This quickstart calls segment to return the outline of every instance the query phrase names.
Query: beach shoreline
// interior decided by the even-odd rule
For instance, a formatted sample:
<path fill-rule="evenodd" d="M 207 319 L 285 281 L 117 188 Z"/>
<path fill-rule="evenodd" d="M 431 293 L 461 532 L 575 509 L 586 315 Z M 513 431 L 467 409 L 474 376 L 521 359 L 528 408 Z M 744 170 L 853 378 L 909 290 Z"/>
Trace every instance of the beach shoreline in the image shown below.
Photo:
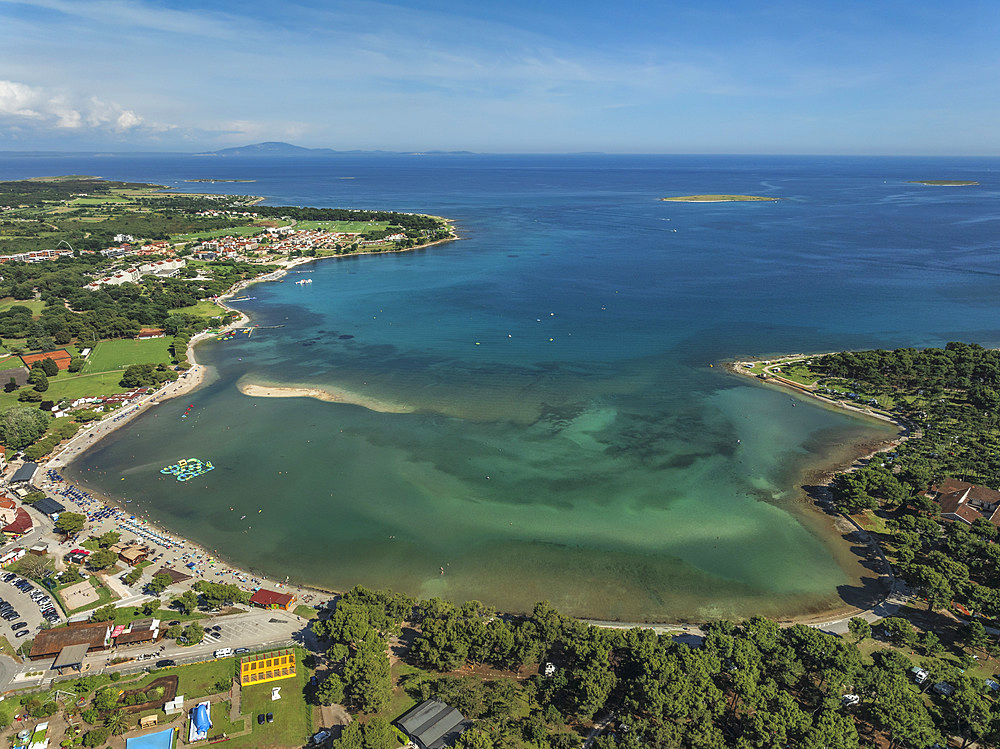
<path fill-rule="evenodd" d="M 109 434 L 124 426 L 149 408 L 169 399 L 185 395 L 204 385 L 213 375 L 211 368 L 197 362 L 196 346 L 221 332 L 250 325 L 252 319 L 245 313 L 230 306 L 226 302 L 255 283 L 280 280 L 295 268 L 319 260 L 354 256 L 336 256 L 288 258 L 276 271 L 237 283 L 214 301 L 222 308 L 240 315 L 218 330 L 199 333 L 188 344 L 188 357 L 193 366 L 179 381 L 169 384 L 130 407 L 127 415 L 113 415 L 84 430 L 55 454 L 45 466 L 56 470 L 73 462 Z M 846 461 L 840 460 L 835 465 L 815 466 L 806 469 L 811 481 L 826 484 L 836 474 L 880 452 L 891 449 L 905 438 L 906 427 L 893 419 L 847 404 L 839 404 L 811 393 L 789 381 L 770 378 L 765 382 L 751 374 L 741 361 L 725 362 L 726 371 L 755 379 L 760 384 L 771 384 L 812 397 L 827 407 L 840 407 L 860 415 L 891 422 L 901 430 L 897 439 L 870 441 L 854 446 L 853 457 Z M 409 413 L 414 409 L 406 405 L 386 402 L 344 389 L 333 392 L 318 387 L 239 383 L 240 392 L 251 397 L 310 397 L 330 402 L 347 403 L 386 413 Z M 828 608 L 775 619 L 783 625 L 795 623 L 812 624 L 850 616 L 865 610 L 846 603 Z M 244 578 L 267 577 L 264 571 L 230 564 L 221 552 L 184 540 L 185 547 L 225 564 L 228 574 Z M 287 581 L 282 586 L 300 596 L 324 597 L 337 594 L 320 586 Z M 684 621 L 602 622 L 601 625 L 620 627 L 684 628 Z M 829 521 L 829 542 L 838 543 L 845 530 L 844 521 L 826 516 Z M 450 239 L 393 252 L 406 252 L 454 240 Z M 102 496 L 108 504 L 124 509 L 120 500 Z M 772 359 L 775 363 L 803 356 L 790 355 Z M 810 511 L 823 513 L 823 508 L 816 502 Z M 583 617 L 583 621 L 597 622 Z"/>

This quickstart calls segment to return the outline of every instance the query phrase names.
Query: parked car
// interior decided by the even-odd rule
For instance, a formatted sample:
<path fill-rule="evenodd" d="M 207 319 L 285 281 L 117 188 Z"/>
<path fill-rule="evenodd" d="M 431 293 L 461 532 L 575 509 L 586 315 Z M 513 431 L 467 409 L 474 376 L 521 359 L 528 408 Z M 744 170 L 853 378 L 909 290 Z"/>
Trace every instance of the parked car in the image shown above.
<path fill-rule="evenodd" d="M 156 662 L 156 668 L 166 668 L 176 666 L 176 662 L 171 659 L 163 659 Z"/>
<path fill-rule="evenodd" d="M 250 649 L 245 647 L 239 647 L 234 650 L 234 654 L 246 654 L 250 652 Z"/>
<path fill-rule="evenodd" d="M 257 717 L 257 722 L 259 725 L 263 725 L 265 721 L 265 715 L 263 714 L 258 714 Z"/>
<path fill-rule="evenodd" d="M 268 712 L 266 715 L 266 721 L 269 723 L 273 723 L 274 720 L 274 716 L 272 712 Z"/>
<path fill-rule="evenodd" d="M 20 630 L 15 633 L 15 637 L 19 637 L 26 636 L 30 634 L 30 631 L 26 629 L 22 629 L 24 630 Z"/>
<path fill-rule="evenodd" d="M 11 626 L 11 629 L 16 631 L 17 630 L 24 629 L 28 626 L 27 623 L 23 622 L 17 622 Z"/>
<path fill-rule="evenodd" d="M 0 578 L 3 582 L 8 583 L 12 582 L 17 576 L 13 573 L 9 572 L 5 574 Z"/>

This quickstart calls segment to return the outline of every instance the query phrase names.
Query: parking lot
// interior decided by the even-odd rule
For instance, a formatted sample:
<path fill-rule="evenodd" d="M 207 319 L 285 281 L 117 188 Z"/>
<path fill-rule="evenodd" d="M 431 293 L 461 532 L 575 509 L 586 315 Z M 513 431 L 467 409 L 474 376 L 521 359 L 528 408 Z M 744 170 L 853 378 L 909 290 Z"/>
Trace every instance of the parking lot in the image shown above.
<path fill-rule="evenodd" d="M 0 578 L 0 597 L 4 602 L 1 606 L 10 605 L 13 611 L 20 615 L 15 618 L 6 618 L 0 619 L 0 635 L 4 636 L 16 649 L 24 639 L 35 635 L 44 621 L 39 604 L 32 600 L 31 595 L 48 594 L 33 583 L 25 580 L 22 586 L 25 590 L 18 589 L 15 585 L 23 579 L 8 573 L 1 573 Z M 27 632 L 27 635 L 17 636 L 18 632 Z M 27 627 L 17 627 L 23 623 Z M 9 582 L 2 579 L 10 577 Z"/>

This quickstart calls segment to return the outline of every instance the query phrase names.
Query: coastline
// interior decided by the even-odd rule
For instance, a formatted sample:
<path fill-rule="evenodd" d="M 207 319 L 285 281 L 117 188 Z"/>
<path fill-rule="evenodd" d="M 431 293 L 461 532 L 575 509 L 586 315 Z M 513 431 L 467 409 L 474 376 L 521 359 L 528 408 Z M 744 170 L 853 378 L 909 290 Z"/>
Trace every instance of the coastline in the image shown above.
<path fill-rule="evenodd" d="M 224 325 L 211 331 L 202 331 L 190 339 L 186 352 L 191 368 L 176 381 L 168 383 L 128 407 L 111 413 L 103 419 L 84 426 L 72 439 L 58 447 L 40 466 L 42 470 L 57 472 L 74 462 L 103 439 L 131 422 L 141 414 L 165 401 L 183 396 L 210 382 L 214 373 L 211 368 L 198 362 L 196 354 L 197 345 L 232 329 L 247 326 L 251 319 L 247 314 L 228 305 L 226 301 L 256 283 L 280 280 L 296 267 L 320 260 L 413 251 L 460 239 L 457 235 L 450 238 L 403 249 L 314 257 L 291 258 L 280 261 L 281 268 L 270 273 L 238 282 L 214 300 L 224 310 L 239 314 Z M 252 591 L 259 579 L 274 587 L 295 593 L 298 598 L 308 603 L 320 599 L 335 597 L 337 592 L 313 585 L 297 584 L 286 577 L 285 582 L 270 581 L 264 572 L 229 563 L 219 551 L 177 536 L 164 526 L 142 517 L 136 521 L 145 530 L 166 538 L 175 539 L 178 554 L 183 553 L 199 565 L 197 572 L 201 580 L 220 576 L 224 582 L 233 582 L 243 588 Z M 305 388 L 274 387 L 246 385 L 255 397 L 315 397 L 323 400 L 352 403 L 368 408 L 396 413 L 411 412 L 409 407 L 386 403 L 347 391 L 333 393 Z M 120 501 L 86 487 L 91 502 L 76 502 L 82 512 L 94 510 L 91 501 L 127 514 L 126 506 Z M 91 532 L 99 534 L 109 530 L 117 530 L 126 539 L 147 540 L 129 528 L 117 524 L 118 518 L 110 518 L 91 528 Z M 71 481 L 49 482 L 45 489 L 59 501 L 67 503 L 67 497 L 57 493 L 59 483 L 71 485 Z M 216 569 L 215 562 L 223 564 L 223 569 Z"/>
<path fill-rule="evenodd" d="M 127 414 L 114 414 L 83 431 L 51 457 L 46 467 L 58 468 L 69 464 L 106 436 L 126 424 L 150 407 L 170 398 L 181 396 L 200 387 L 212 374 L 211 368 L 198 363 L 195 353 L 196 346 L 218 332 L 203 332 L 192 338 L 188 347 L 188 357 L 193 366 L 178 382 L 172 383 L 127 409 Z M 329 391 L 313 387 L 246 383 L 237 385 L 241 392 L 252 397 L 310 397 L 332 402 L 349 403 L 385 413 L 409 413 L 414 409 L 404 405 L 385 402 L 346 390 Z M 827 484 L 833 475 L 881 451 L 889 450 L 905 437 L 905 426 L 889 418 L 849 404 L 841 404 L 814 394 L 790 381 L 770 377 L 769 382 L 813 397 L 828 407 L 836 406 L 870 417 L 893 423 L 903 432 L 897 439 L 853 446 L 854 456 L 846 461 L 838 460 L 835 465 L 809 468 L 808 474 Z M 342 256 L 303 257 L 284 260 L 281 267 L 273 272 L 237 283 L 215 300 L 222 308 L 240 314 L 219 330 L 224 331 L 249 324 L 250 316 L 229 306 L 225 302 L 255 283 L 280 280 L 296 267 L 315 261 L 331 258 L 340 259 L 354 254 Z M 782 624 L 827 622 L 834 617 L 847 618 L 878 606 L 861 609 L 845 603 L 819 611 L 812 611 L 777 620 Z M 225 562 L 218 550 L 211 550 L 184 540 L 186 547 L 226 565 L 226 575 L 267 578 L 259 571 L 248 568 L 241 569 Z M 686 627 L 683 622 L 599 622 L 601 626 L 665 628 L 675 630 Z M 314 585 L 296 585 L 286 581 L 283 587 L 296 591 L 299 596 L 329 596 L 333 592 Z M 830 540 L 838 543 L 845 530 L 846 521 L 828 517 Z M 744 362 L 728 362 L 726 366 L 729 372 L 757 378 L 741 366 Z M 448 239 L 424 245 L 390 252 L 407 252 L 454 240 Z M 105 499 L 109 503 L 123 509 L 121 502 Z M 822 506 L 817 502 L 812 509 L 823 511 Z M 780 360 L 796 358 L 791 355 Z M 383 254 L 377 252 L 355 254 Z"/>

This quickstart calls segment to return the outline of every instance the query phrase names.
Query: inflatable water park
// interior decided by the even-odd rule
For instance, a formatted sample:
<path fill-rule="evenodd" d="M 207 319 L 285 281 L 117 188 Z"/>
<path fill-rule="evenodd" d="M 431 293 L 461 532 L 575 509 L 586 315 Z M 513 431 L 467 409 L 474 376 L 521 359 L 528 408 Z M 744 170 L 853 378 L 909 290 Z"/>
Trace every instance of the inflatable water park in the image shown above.
<path fill-rule="evenodd" d="M 162 474 L 173 475 L 180 481 L 184 482 L 204 474 L 214 469 L 214 465 L 209 461 L 203 462 L 196 458 L 183 459 L 172 465 L 165 467 L 160 471 Z"/>

